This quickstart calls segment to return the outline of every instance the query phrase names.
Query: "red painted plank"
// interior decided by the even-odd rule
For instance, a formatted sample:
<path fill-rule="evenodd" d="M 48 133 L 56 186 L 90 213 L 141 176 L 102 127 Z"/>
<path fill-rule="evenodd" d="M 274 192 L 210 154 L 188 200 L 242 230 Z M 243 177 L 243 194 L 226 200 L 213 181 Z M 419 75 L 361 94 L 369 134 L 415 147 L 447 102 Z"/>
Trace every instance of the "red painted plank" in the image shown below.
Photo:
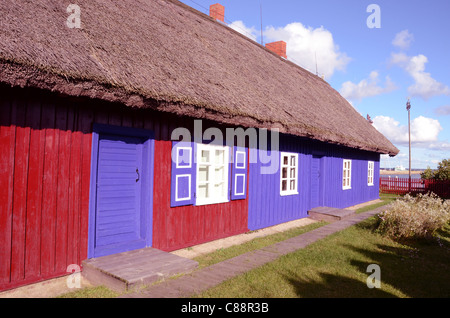
<path fill-rule="evenodd" d="M 43 180 L 42 216 L 41 229 L 41 274 L 46 277 L 50 276 L 54 273 L 55 259 L 55 240 L 56 230 L 55 226 L 56 214 L 56 205 L 58 166 L 58 152 L 59 136 L 55 128 L 55 105 L 49 102 L 43 103 L 42 113 L 46 116 L 42 116 L 42 127 L 45 131 L 44 161 Z"/>
<path fill-rule="evenodd" d="M 43 167 L 44 159 L 45 132 L 40 129 L 40 122 L 41 106 L 37 103 L 30 102 L 28 106 L 27 119 L 27 126 L 31 127 L 30 136 L 30 153 L 31 157 L 29 161 L 28 174 L 27 205 L 26 251 L 25 258 L 25 275 L 26 279 L 40 276 L 40 268 L 41 218 L 42 196 Z"/>
<path fill-rule="evenodd" d="M 12 240 L 11 263 L 11 281 L 17 281 L 25 279 L 25 238 L 27 191 L 29 148 L 30 129 L 25 127 L 26 105 L 23 99 L 19 99 L 17 103 L 13 103 L 12 120 L 17 125 L 16 130 L 15 150 L 14 179 L 13 187 L 14 187 L 12 219 Z"/>
<path fill-rule="evenodd" d="M 80 109 L 79 118 L 79 130 L 83 132 L 81 146 L 81 185 L 80 208 L 80 221 L 78 238 L 79 237 L 79 254 L 78 265 L 84 260 L 87 259 L 88 235 L 89 205 L 90 178 L 91 158 L 92 132 L 92 128 L 94 120 L 94 115 L 92 110 L 84 108 Z"/>
<path fill-rule="evenodd" d="M 78 118 L 78 113 L 74 111 L 74 106 L 70 106 L 68 128 L 71 132 L 71 149 L 69 177 L 69 191 L 68 224 L 67 251 L 68 249 L 67 258 L 67 264 L 78 264 L 78 240 L 80 213 L 80 197 L 81 193 L 80 189 L 81 169 L 81 147 L 82 133 L 76 130 L 76 125 Z"/>
<path fill-rule="evenodd" d="M 68 194 L 69 186 L 70 157 L 71 137 L 71 132 L 67 130 L 68 110 L 66 106 L 62 105 L 58 105 L 56 112 L 56 121 L 55 126 L 59 140 L 58 151 L 57 186 L 56 213 L 55 246 L 55 272 L 65 272 L 67 267 L 66 261 L 67 257 L 68 214 L 69 198 Z"/>
<path fill-rule="evenodd" d="M 2 155 L 2 160 L 0 160 L 0 247 L 0 286 L 5 285 L 10 282 L 11 239 L 12 225 L 13 188 L 14 155 L 15 133 L 15 126 L 10 125 L 10 117 L 11 105 L 6 101 L 0 103 L 0 119 L 1 123 L 0 130 L 0 152 Z"/>
<path fill-rule="evenodd" d="M 165 184 L 163 180 L 162 170 L 160 167 L 163 161 L 162 160 L 163 151 L 161 151 L 162 144 L 158 141 L 155 141 L 154 146 L 154 159 L 155 163 L 154 174 L 154 186 L 153 203 L 154 201 L 153 210 L 153 227 L 152 231 L 153 235 L 153 245 L 154 247 L 158 246 L 162 247 L 164 243 L 162 240 L 162 236 L 158 233 L 164 233 L 164 236 L 167 232 L 166 227 L 166 218 L 164 218 L 162 213 L 157 211 L 166 209 L 169 214 L 169 208 L 166 202 L 160 198 L 164 192 L 159 190 Z"/>

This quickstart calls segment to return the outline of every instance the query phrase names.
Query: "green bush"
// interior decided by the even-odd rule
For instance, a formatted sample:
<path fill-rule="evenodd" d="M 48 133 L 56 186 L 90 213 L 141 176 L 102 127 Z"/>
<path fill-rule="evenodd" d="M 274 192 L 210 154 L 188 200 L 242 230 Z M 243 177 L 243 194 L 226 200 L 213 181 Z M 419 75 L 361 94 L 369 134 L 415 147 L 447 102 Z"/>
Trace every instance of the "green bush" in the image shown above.
<path fill-rule="evenodd" d="M 429 166 L 421 174 L 421 179 L 425 179 L 444 180 L 450 180 L 450 159 L 445 159 L 438 163 L 438 166 L 436 170 L 432 170 Z"/>
<path fill-rule="evenodd" d="M 433 193 L 429 193 L 424 195 L 420 194 L 415 197 L 407 195 L 391 204 L 388 209 L 378 215 L 379 219 L 378 231 L 387 235 L 395 239 L 428 238 L 432 237 L 436 231 L 444 227 L 450 220 L 450 203 L 441 199 Z"/>

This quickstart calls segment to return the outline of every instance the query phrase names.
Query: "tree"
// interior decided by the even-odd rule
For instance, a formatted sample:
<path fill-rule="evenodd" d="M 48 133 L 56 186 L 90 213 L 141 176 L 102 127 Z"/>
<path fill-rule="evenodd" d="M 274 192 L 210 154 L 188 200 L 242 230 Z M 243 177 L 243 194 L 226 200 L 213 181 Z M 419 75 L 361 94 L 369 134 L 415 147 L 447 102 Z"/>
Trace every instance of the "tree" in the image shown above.
<path fill-rule="evenodd" d="M 444 159 L 438 164 L 438 168 L 436 172 L 435 173 L 434 179 L 439 180 L 450 180 L 450 159 Z"/>
<path fill-rule="evenodd" d="M 450 180 L 450 159 L 445 159 L 440 162 L 439 161 L 438 167 L 436 171 L 434 171 L 429 167 L 427 167 L 421 175 L 421 178 L 424 179 L 445 180 Z"/>
<path fill-rule="evenodd" d="M 425 179 L 427 180 L 434 179 L 435 175 L 435 173 L 428 165 L 427 169 L 424 170 L 421 174 L 421 179 Z"/>

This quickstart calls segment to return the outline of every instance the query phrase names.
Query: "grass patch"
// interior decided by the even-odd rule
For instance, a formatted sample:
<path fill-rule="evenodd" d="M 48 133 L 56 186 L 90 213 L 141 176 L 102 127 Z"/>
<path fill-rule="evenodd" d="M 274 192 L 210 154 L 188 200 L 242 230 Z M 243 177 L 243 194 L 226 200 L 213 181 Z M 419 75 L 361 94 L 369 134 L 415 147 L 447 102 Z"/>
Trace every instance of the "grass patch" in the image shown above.
<path fill-rule="evenodd" d="M 438 233 L 440 238 L 430 241 L 420 241 L 405 243 L 396 242 L 375 232 L 376 218 L 372 217 L 364 222 L 334 234 L 305 248 L 281 257 L 277 260 L 229 280 L 197 296 L 200 297 L 237 298 L 245 297 L 252 298 L 344 297 L 352 298 L 365 297 L 450 297 L 450 273 L 447 268 L 450 261 L 450 225 Z M 381 269 L 381 289 L 369 289 L 366 284 L 369 273 L 365 273 L 369 264 L 378 264 Z"/>
<path fill-rule="evenodd" d="M 120 295 L 119 294 L 119 293 L 113 291 L 106 287 L 102 286 L 98 286 L 94 287 L 88 287 L 82 288 L 72 292 L 66 293 L 57 297 L 58 298 L 114 298 Z"/>
<path fill-rule="evenodd" d="M 262 248 L 305 233 L 327 224 L 326 222 L 315 222 L 301 227 L 295 228 L 282 232 L 262 237 L 256 238 L 250 241 L 231 247 L 220 249 L 214 252 L 194 258 L 195 261 L 199 262 L 199 268 L 201 268 L 215 264 L 239 255 Z"/>
<path fill-rule="evenodd" d="M 360 208 L 355 211 L 357 214 L 360 213 L 366 212 L 373 209 L 386 205 L 387 205 L 395 201 L 396 199 L 401 198 L 401 196 L 393 194 L 385 194 L 381 193 L 380 196 L 380 200 L 382 200 L 382 201 L 377 203 Z"/>

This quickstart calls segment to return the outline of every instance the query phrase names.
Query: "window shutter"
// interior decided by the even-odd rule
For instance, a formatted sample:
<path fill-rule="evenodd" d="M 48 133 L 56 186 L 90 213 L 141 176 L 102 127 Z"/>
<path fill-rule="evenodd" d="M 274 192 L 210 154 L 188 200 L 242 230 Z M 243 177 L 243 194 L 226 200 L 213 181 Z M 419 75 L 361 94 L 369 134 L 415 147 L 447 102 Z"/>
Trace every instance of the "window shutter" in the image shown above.
<path fill-rule="evenodd" d="M 233 165 L 231 177 L 232 177 L 231 184 L 232 185 L 231 190 L 231 199 L 233 200 L 246 199 L 247 189 L 247 162 L 248 164 L 247 155 L 247 149 L 240 147 L 234 147 L 233 158 Z"/>
<path fill-rule="evenodd" d="M 187 142 L 172 142 L 171 185 L 171 206 L 173 207 L 191 205 L 195 203 L 195 184 L 196 178 L 195 178 L 194 149 L 193 143 Z"/>

